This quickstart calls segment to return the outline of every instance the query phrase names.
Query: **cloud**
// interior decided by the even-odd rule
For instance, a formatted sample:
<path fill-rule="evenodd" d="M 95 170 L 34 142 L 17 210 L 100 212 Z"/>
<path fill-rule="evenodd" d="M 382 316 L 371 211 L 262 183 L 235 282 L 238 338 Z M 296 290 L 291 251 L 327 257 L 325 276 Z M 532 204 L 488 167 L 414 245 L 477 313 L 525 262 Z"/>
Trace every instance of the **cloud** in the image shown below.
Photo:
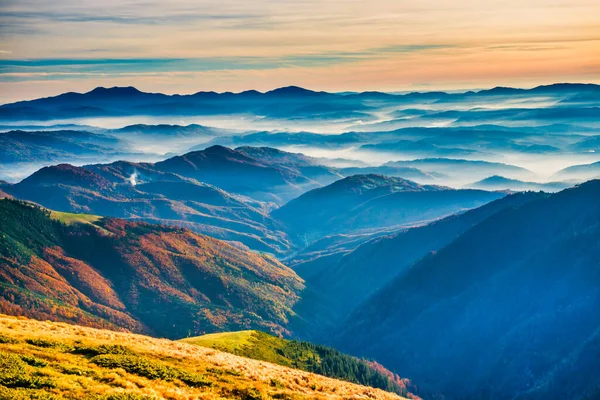
<path fill-rule="evenodd" d="M 553 0 L 492 0 L 485 2 L 458 0 L 447 2 L 432 0 L 254 0 L 171 0 L 60 0 L 0 0 L 0 41 L 5 52 L 0 53 L 0 82 L 10 82 L 11 91 L 19 90 L 16 82 L 35 90 L 32 82 L 42 81 L 54 90 L 62 84 L 84 85 L 86 79 L 97 84 L 122 78 L 132 80 L 134 75 L 156 77 L 163 89 L 171 84 L 185 86 L 184 75 L 190 86 L 199 85 L 198 75 L 212 75 L 201 84 L 210 84 L 212 88 L 250 88 L 259 84 L 268 87 L 293 83 L 293 78 L 330 88 L 335 83 L 339 90 L 382 88 L 386 90 L 401 89 L 419 82 L 431 83 L 452 81 L 458 84 L 473 80 L 473 85 L 482 86 L 513 83 L 515 79 L 563 80 L 570 78 L 600 79 L 600 60 L 597 55 L 599 1 L 557 2 Z"/>
<path fill-rule="evenodd" d="M 11 81 L 33 79 L 53 79 L 57 76 L 84 74 L 88 76 L 96 76 L 116 75 L 126 73 L 194 72 L 228 70 L 263 70 L 298 67 L 319 67 L 336 65 L 380 58 L 387 58 L 394 54 L 421 52 L 447 48 L 452 46 L 444 45 L 397 45 L 384 48 L 366 49 L 362 51 L 330 52 L 288 55 L 277 57 L 242 56 L 236 57 L 180 58 L 125 58 L 119 59 L 97 58 L 82 58 L 11 60 L 0 60 L 0 81 Z"/>

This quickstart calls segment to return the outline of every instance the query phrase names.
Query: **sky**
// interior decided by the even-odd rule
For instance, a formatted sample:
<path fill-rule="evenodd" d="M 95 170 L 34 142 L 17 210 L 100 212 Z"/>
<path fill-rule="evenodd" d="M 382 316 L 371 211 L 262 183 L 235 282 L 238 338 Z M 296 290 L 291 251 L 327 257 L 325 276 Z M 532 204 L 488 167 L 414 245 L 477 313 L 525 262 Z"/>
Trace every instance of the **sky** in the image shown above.
<path fill-rule="evenodd" d="M 193 93 L 205 90 L 225 91 L 264 90 L 291 85 L 330 91 L 411 91 L 472 89 L 499 86 L 529 87 L 556 82 L 581 82 L 600 83 L 600 1 L 596 0 L 451 0 L 223 0 L 217 1 L 195 0 L 144 1 L 122 0 L 0 0 L 0 103 L 53 95 L 69 91 L 86 92 L 98 86 L 134 86 L 143 91 L 170 93 Z"/>

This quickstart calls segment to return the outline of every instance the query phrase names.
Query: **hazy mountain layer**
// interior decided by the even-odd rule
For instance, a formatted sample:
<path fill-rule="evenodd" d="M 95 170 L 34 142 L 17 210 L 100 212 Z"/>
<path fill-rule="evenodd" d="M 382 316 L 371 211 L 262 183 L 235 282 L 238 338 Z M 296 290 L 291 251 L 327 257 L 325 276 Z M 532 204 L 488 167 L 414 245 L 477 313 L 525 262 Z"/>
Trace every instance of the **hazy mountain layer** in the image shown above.
<path fill-rule="evenodd" d="M 412 224 L 445 216 L 464 209 L 472 208 L 502 197 L 503 193 L 497 193 L 473 190 L 457 190 L 436 186 L 424 186 L 408 180 L 377 175 L 356 175 L 338 181 L 326 187 L 313 190 L 295 199 L 284 206 L 273 211 L 272 215 L 286 224 L 290 232 L 310 241 L 334 233 L 347 233 L 355 231 L 389 228 L 405 224 Z"/>

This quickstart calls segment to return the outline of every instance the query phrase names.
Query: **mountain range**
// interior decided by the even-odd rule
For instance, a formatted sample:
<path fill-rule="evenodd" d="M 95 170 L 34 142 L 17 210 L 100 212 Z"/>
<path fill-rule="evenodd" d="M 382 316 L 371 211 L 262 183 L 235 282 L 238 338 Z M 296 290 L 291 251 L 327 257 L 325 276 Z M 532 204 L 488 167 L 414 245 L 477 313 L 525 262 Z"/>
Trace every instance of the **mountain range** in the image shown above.
<path fill-rule="evenodd" d="M 596 398 L 600 384 L 595 366 L 599 355 L 599 319 L 596 311 L 599 303 L 600 221 L 600 181 L 591 181 L 576 187 L 501 210 L 468 229 L 450 243 L 429 254 L 399 274 L 363 304 L 338 326 L 332 343 L 355 354 L 375 358 L 402 374 L 407 374 L 430 393 L 442 393 L 449 398 L 506 398 L 531 399 L 554 398 L 557 392 L 568 398 Z M 398 257 L 397 247 L 387 247 L 378 256 Z"/>
<path fill-rule="evenodd" d="M 188 95 L 145 93 L 133 88 L 104 88 L 0 106 L 0 312 L 20 318 L 0 317 L 0 399 L 17 392 L 24 396 L 97 396 L 103 400 L 141 400 L 146 396 L 256 399 L 277 398 L 422 398 L 426 400 L 513 400 L 556 399 L 593 400 L 600 396 L 597 366 L 600 355 L 600 192 L 599 167 L 600 85 L 556 84 L 528 89 L 499 88 L 459 93 L 326 93 L 291 86 L 267 92 L 218 93 L 204 92 Z M 62 332 L 67 336 L 51 339 L 52 332 Z M 372 386 L 361 387 L 329 378 Z M 135 333 L 179 341 L 159 340 Z"/>
<path fill-rule="evenodd" d="M 504 194 L 474 190 L 457 190 L 434 186 L 423 186 L 409 180 L 372 175 L 359 175 L 343 178 L 342 170 L 317 164 L 318 160 L 298 154 L 267 148 L 244 147 L 233 150 L 218 145 L 155 163 L 136 163 L 121 161 L 105 164 L 94 164 L 77 167 L 65 163 L 43 168 L 16 184 L 4 184 L 0 186 L 3 192 L 24 200 L 28 200 L 57 211 L 85 213 L 186 227 L 217 238 L 241 243 L 252 249 L 282 255 L 306 246 L 312 241 L 333 233 L 348 233 L 365 229 L 392 229 L 396 226 L 441 217 L 460 210 L 477 206 L 498 198 Z"/>
<path fill-rule="evenodd" d="M 17 102 L 0 106 L 0 118 L 7 120 L 15 119 L 30 120 L 61 119 L 77 116 L 115 116 L 156 114 L 161 115 L 197 115 L 250 112 L 275 117 L 301 117 L 306 115 L 323 118 L 358 118 L 368 116 L 363 113 L 368 107 L 365 102 L 379 102 L 396 104 L 416 102 L 443 102 L 470 101 L 487 98 L 537 96 L 541 95 L 558 96 L 563 100 L 574 98 L 582 100 L 574 103 L 588 103 L 595 104 L 600 90 L 597 85 L 567 84 L 540 86 L 529 90 L 506 88 L 451 94 L 442 92 L 414 93 L 399 95 L 371 92 L 352 94 L 342 94 L 317 92 L 294 86 L 280 88 L 264 93 L 253 91 L 234 93 L 199 92 L 191 95 L 168 95 L 157 93 L 144 93 L 133 87 L 98 88 L 86 93 L 67 93 L 57 96 L 34 100 Z"/>
<path fill-rule="evenodd" d="M 283 222 L 291 232 L 310 240 L 336 233 L 344 233 L 363 230 L 373 230 L 417 223 L 441 217 L 465 209 L 475 207 L 504 196 L 500 193 L 471 190 L 457 190 L 436 186 L 423 186 L 408 180 L 378 175 L 355 175 L 340 180 L 328 186 L 310 191 L 291 201 L 282 207 L 273 211 L 272 215 Z"/>

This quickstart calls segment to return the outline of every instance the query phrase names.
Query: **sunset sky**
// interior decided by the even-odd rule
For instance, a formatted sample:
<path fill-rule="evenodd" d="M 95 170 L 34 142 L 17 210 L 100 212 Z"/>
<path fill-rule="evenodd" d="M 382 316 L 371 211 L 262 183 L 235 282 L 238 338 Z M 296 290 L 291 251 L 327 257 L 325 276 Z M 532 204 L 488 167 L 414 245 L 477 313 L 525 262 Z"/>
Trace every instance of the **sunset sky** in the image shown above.
<path fill-rule="evenodd" d="M 67 91 L 88 91 L 97 86 L 135 86 L 141 90 L 171 93 L 191 93 L 203 90 L 238 91 L 249 89 L 267 90 L 286 85 L 296 85 L 327 91 L 354 91 L 373 90 L 390 91 L 482 88 L 503 85 L 526 87 L 555 82 L 600 82 L 600 0 L 551 1 L 547 0 L 371 0 L 367 1 L 315 0 L 224 0 L 220 1 L 188 0 L 166 1 L 96 0 L 1 0 L 0 5 L 0 103 L 57 94 Z"/>

